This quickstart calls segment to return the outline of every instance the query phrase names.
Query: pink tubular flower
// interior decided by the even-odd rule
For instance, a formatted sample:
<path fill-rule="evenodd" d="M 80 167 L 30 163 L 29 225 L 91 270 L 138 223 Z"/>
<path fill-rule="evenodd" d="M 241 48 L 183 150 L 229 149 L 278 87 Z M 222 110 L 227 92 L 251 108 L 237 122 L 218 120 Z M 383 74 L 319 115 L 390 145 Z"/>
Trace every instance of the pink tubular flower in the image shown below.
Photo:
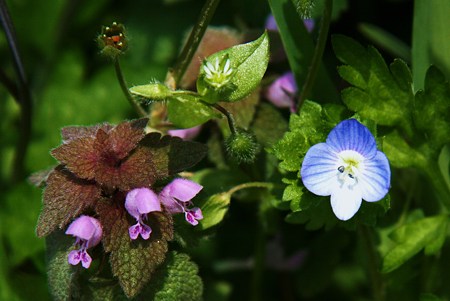
<path fill-rule="evenodd" d="M 102 228 L 100 222 L 96 219 L 92 217 L 88 216 L 82 215 L 72 222 L 69 226 L 65 233 L 65 234 L 69 235 L 73 235 L 76 239 L 75 245 L 79 245 L 79 249 L 71 251 L 68 256 L 68 262 L 73 265 L 76 265 L 81 262 L 84 268 L 89 268 L 92 261 L 92 259 L 86 250 L 95 246 L 101 241 L 102 235 Z"/>
<path fill-rule="evenodd" d="M 266 91 L 265 95 L 268 100 L 272 102 L 275 106 L 283 108 L 290 108 L 292 112 L 296 112 L 294 98 L 298 90 L 293 73 L 291 72 L 287 72 L 274 81 L 269 87 Z"/>
<path fill-rule="evenodd" d="M 200 208 L 196 207 L 188 209 L 189 206 L 192 205 L 191 199 L 195 197 L 200 191 L 204 187 L 192 181 L 178 178 L 174 180 L 163 188 L 159 195 L 161 202 L 169 212 L 173 214 L 180 213 L 185 213 L 185 218 L 188 222 L 194 226 L 198 224 L 198 220 L 204 219 Z"/>
<path fill-rule="evenodd" d="M 145 240 L 149 239 L 152 229 L 147 225 L 143 222 L 147 219 L 147 214 L 154 211 L 161 211 L 161 206 L 157 196 L 153 191 L 147 188 L 137 188 L 128 192 L 125 203 L 125 207 L 129 214 L 133 216 L 136 219 L 137 223 L 129 228 L 129 234 L 131 239 L 133 240 L 137 239 L 139 235 Z"/>

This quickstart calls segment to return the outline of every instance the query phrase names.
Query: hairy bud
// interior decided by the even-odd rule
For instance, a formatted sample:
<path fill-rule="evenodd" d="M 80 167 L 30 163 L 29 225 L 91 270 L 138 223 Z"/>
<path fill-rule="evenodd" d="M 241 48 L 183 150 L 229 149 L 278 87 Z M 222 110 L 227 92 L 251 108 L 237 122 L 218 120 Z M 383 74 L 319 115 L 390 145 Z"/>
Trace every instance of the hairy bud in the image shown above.
<path fill-rule="evenodd" d="M 258 150 L 258 144 L 254 135 L 242 129 L 238 129 L 235 133 L 231 134 L 225 141 L 227 151 L 230 156 L 238 162 L 250 163 L 254 161 Z"/>
<path fill-rule="evenodd" d="M 102 54 L 113 59 L 122 54 L 126 50 L 128 46 L 128 42 L 126 37 L 124 25 L 113 22 L 111 26 L 103 26 L 100 34 L 97 38 L 97 42 Z"/>

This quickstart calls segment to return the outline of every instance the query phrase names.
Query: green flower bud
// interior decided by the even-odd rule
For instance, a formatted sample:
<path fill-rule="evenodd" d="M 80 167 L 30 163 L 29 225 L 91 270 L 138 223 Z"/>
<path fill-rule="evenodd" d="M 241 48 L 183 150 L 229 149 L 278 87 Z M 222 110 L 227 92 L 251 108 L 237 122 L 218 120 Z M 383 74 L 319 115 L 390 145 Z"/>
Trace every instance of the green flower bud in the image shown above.
<path fill-rule="evenodd" d="M 100 34 L 97 38 L 97 42 L 102 54 L 113 59 L 114 59 L 120 55 L 126 50 L 128 46 L 128 42 L 125 34 L 125 30 L 124 25 L 113 22 L 111 26 L 103 26 Z"/>
<path fill-rule="evenodd" d="M 250 163 L 254 161 L 258 150 L 258 144 L 254 135 L 253 134 L 242 129 L 238 129 L 235 133 L 231 134 L 225 141 L 226 149 L 229 155 L 238 162 Z"/>

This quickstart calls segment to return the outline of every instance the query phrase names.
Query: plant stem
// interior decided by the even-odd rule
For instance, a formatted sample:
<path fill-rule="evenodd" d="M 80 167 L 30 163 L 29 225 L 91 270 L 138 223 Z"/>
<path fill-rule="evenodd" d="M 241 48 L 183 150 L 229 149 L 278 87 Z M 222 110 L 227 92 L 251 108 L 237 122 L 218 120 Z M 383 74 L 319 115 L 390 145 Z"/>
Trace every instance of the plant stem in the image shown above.
<path fill-rule="evenodd" d="M 227 119 L 230 130 L 232 134 L 236 134 L 236 127 L 234 119 L 231 113 L 228 111 L 223 107 L 216 103 L 217 104 L 213 104 L 212 106 L 223 114 Z M 210 105 L 209 103 L 208 105 Z"/>
<path fill-rule="evenodd" d="M 136 111 L 141 117 L 145 117 L 148 115 L 146 111 L 139 105 L 129 91 L 120 65 L 120 61 L 118 57 L 114 59 L 114 64 L 117 77 L 118 80 L 122 91 L 130 104 Z"/>
<path fill-rule="evenodd" d="M 239 184 L 228 191 L 229 194 L 231 195 L 240 190 L 250 188 L 266 188 L 268 189 L 273 187 L 273 185 L 272 183 L 264 182 L 249 182 L 247 183 Z"/>
<path fill-rule="evenodd" d="M 378 256 L 373 239 L 373 231 L 366 226 L 362 225 L 359 225 L 359 230 L 367 256 L 368 272 L 371 279 L 372 287 L 373 301 L 385 301 L 385 296 L 384 285 L 382 277 L 378 267 L 379 260 Z"/>
<path fill-rule="evenodd" d="M 174 68 L 174 77 L 176 86 L 178 86 L 186 71 L 188 66 L 192 59 L 205 32 L 207 27 L 211 20 L 220 1 L 221 0 L 206 0 L 196 24 L 192 30 L 190 35 L 182 51 Z"/>
<path fill-rule="evenodd" d="M 311 64 L 308 70 L 308 73 L 300 95 L 298 101 L 297 112 L 300 112 L 302 106 L 306 98 L 309 97 L 317 76 L 326 44 L 331 18 L 333 0 L 325 0 L 325 6 L 321 22 L 321 25 L 317 42 Z"/>
<path fill-rule="evenodd" d="M 6 3 L 4 0 L 0 0 L 0 20 L 6 36 L 13 58 L 15 70 L 17 74 L 17 80 L 18 84 L 17 91 L 17 100 L 21 108 L 21 118 L 19 127 L 18 142 L 17 140 L 15 155 L 13 163 L 12 177 L 12 181 L 16 182 L 22 179 L 24 175 L 24 163 L 31 135 L 32 119 L 32 98 L 27 79 L 24 67 L 22 62 L 17 43 L 16 35 L 12 21 L 10 17 Z"/>

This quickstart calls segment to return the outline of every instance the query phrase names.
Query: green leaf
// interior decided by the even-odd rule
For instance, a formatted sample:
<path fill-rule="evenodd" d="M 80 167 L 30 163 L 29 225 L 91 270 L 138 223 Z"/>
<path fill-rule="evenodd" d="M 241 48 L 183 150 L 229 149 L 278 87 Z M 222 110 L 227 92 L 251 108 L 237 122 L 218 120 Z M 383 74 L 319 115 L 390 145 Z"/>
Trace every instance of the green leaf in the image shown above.
<path fill-rule="evenodd" d="M 427 254 L 435 253 L 439 251 L 444 241 L 447 230 L 448 220 L 448 216 L 444 215 L 432 216 L 434 217 L 423 218 L 407 224 L 395 230 L 392 234 L 392 238 L 397 244 L 384 256 L 382 264 L 382 273 L 388 273 L 396 269 L 417 253 L 424 248 Z"/>
<path fill-rule="evenodd" d="M 167 301 L 177 300 L 190 301 L 197 301 L 202 300 L 203 288 L 203 284 L 201 279 L 198 274 L 198 268 L 196 264 L 190 260 L 189 256 L 185 254 L 174 252 L 169 253 L 165 262 L 155 274 L 154 279 L 144 291 L 142 295 L 142 300 Z"/>
<path fill-rule="evenodd" d="M 433 294 L 429 293 L 422 293 L 420 296 L 420 301 L 441 301 L 444 300 L 440 298 Z"/>
<path fill-rule="evenodd" d="M 49 290 L 55 300 L 66 300 L 77 299 L 80 293 L 78 280 L 79 276 L 79 269 L 69 264 L 67 260 L 70 249 L 73 244 L 73 239 L 66 235 L 61 231 L 55 231 L 46 238 L 47 250 L 47 270 Z"/>
<path fill-rule="evenodd" d="M 415 166 L 418 167 L 425 167 L 427 162 L 423 154 L 417 151 L 409 145 L 407 143 L 403 137 L 397 131 L 393 131 L 385 136 L 383 140 L 383 150 L 388 158 L 392 166 L 399 168 L 403 168 Z"/>
<path fill-rule="evenodd" d="M 106 252 L 110 253 L 110 262 L 113 274 L 117 277 L 122 288 L 127 297 L 135 297 L 149 281 L 155 271 L 164 261 L 168 247 L 168 241 L 173 238 L 173 228 L 171 215 L 161 212 L 153 212 L 149 214 L 147 223 L 153 229 L 149 240 L 138 240 L 132 241 L 129 236 L 128 229 L 132 224 L 128 219 L 125 209 L 114 205 L 107 201 L 103 201 L 98 204 L 96 211 L 99 217 L 104 230 L 102 242 Z"/>
<path fill-rule="evenodd" d="M 292 0 L 269 0 L 272 13 L 275 18 L 288 59 L 290 67 L 295 76 L 298 87 L 301 87 L 305 81 L 308 73 L 308 69 L 311 63 L 315 47 L 311 35 L 307 32 L 302 19 L 297 12 Z M 317 79 L 312 91 L 312 99 L 317 99 L 321 101 L 338 101 L 339 97 L 335 87 L 323 65 L 321 65 L 317 77 Z"/>
<path fill-rule="evenodd" d="M 341 35 L 337 35 L 332 38 L 333 48 L 339 60 L 346 65 L 338 69 L 342 78 L 354 86 L 342 90 L 342 97 L 346 105 L 352 110 L 358 113 L 361 117 L 373 120 L 378 124 L 388 126 L 401 125 L 407 134 L 412 135 L 413 132 L 412 127 L 411 112 L 413 105 L 412 79 L 409 69 L 405 63 L 398 59 L 393 62 L 389 68 L 380 54 L 375 48 L 371 47 L 365 48 L 355 41 L 347 37 Z"/>
<path fill-rule="evenodd" d="M 218 52 L 208 57 L 206 60 L 214 65 L 216 60 L 221 61 L 227 56 L 230 61 L 232 70 L 228 85 L 233 89 L 225 89 L 224 93 L 219 93 L 219 95 L 210 101 L 215 102 L 219 100 L 228 102 L 232 102 L 240 100 L 253 92 L 259 84 L 266 71 L 269 59 L 269 39 L 266 32 L 256 40 L 245 44 L 237 45 L 227 49 Z M 205 72 L 203 67 L 201 67 L 197 84 L 197 90 L 202 95 L 208 96 L 208 90 L 213 89 L 205 80 Z"/>
<path fill-rule="evenodd" d="M 290 131 L 285 134 L 282 139 L 273 146 L 273 151 L 276 157 L 282 161 L 279 166 L 285 170 L 295 172 L 299 170 L 304 156 L 309 148 L 314 144 L 325 141 L 326 137 L 334 124 L 330 124 L 325 120 L 322 108 L 319 104 L 309 101 L 305 101 L 300 115 L 291 114 L 289 125 Z"/>
<path fill-rule="evenodd" d="M 440 152 L 443 146 L 450 142 L 450 85 L 442 73 L 438 68 L 431 66 L 427 72 L 425 80 L 425 90 L 416 92 L 415 101 L 414 120 L 417 128 L 425 133 L 427 140 L 427 144 L 433 148 L 436 153 Z"/>
<path fill-rule="evenodd" d="M 263 146 L 267 147 L 271 146 L 279 140 L 280 140 L 288 128 L 288 124 L 286 120 L 279 111 L 272 106 L 265 103 L 261 103 L 256 112 L 256 114 L 251 127 L 252 132 L 254 133 L 257 139 Z"/>
<path fill-rule="evenodd" d="M 214 194 L 207 199 L 201 206 L 203 217 L 199 224 L 201 229 L 204 230 L 214 226 L 221 222 L 228 210 L 231 198 L 231 194 L 227 192 L 222 193 Z"/>
<path fill-rule="evenodd" d="M 176 127 L 181 128 L 190 128 L 204 123 L 213 118 L 220 118 L 221 116 L 219 113 L 209 106 L 201 102 L 199 98 L 195 96 L 191 95 L 179 95 L 169 99 L 168 108 L 168 118 Z"/>
<path fill-rule="evenodd" d="M 414 7 L 413 32 L 412 37 L 412 68 L 414 71 L 414 90 L 416 91 L 424 88 L 424 80 L 426 72 L 430 65 L 435 64 L 440 67 L 447 78 L 450 78 L 450 47 L 450 43 L 447 42 L 450 35 L 450 19 L 447 17 L 450 10 L 450 2 L 446 0 L 436 0 L 432 1 L 416 0 Z"/>

